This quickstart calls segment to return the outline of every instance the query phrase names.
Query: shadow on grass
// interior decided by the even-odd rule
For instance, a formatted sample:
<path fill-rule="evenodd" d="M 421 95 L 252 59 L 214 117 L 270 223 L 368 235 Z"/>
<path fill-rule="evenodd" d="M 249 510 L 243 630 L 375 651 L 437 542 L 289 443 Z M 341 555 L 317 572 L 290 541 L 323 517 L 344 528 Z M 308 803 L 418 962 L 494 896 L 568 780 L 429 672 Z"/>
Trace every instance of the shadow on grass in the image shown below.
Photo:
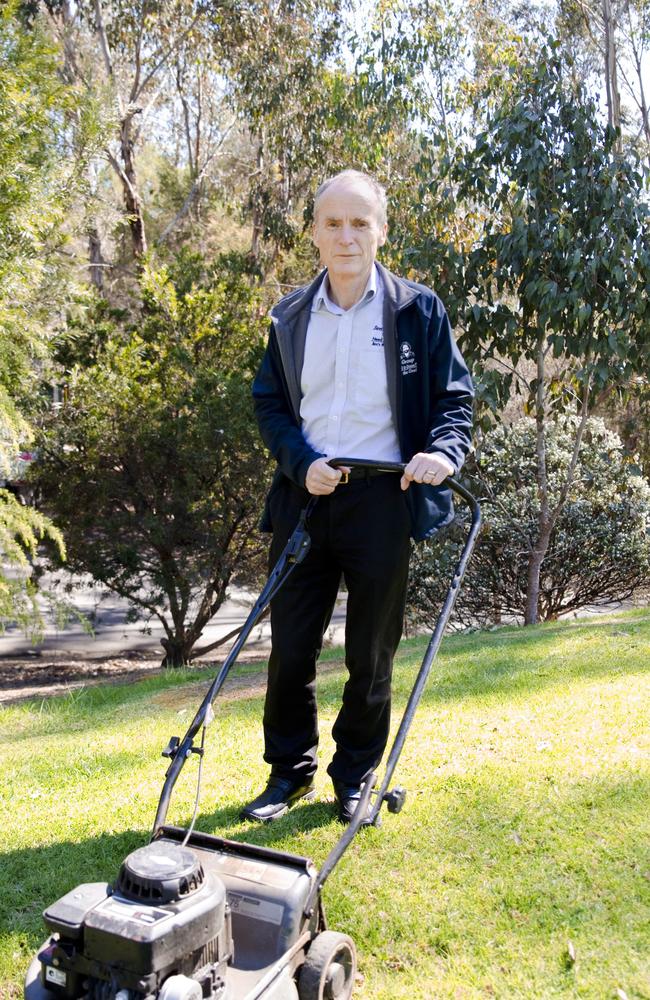
<path fill-rule="evenodd" d="M 279 841 L 285 841 L 293 835 L 323 828 L 333 825 L 333 836 L 339 837 L 343 828 L 336 820 L 336 804 L 320 801 L 295 804 L 283 817 L 270 823 L 243 822 L 238 819 L 241 806 L 216 810 L 210 813 L 202 813 L 197 822 L 197 829 L 239 842 L 254 844 L 260 846 L 271 846 Z"/>
<path fill-rule="evenodd" d="M 421 946 L 422 922 L 444 936 L 449 954 L 481 947 L 480 925 L 486 923 L 501 934 L 506 926 L 532 959 L 558 929 L 583 934 L 584 947 L 610 929 L 617 941 L 620 961 L 628 952 L 641 954 L 649 900 L 647 844 L 639 841 L 650 791 L 650 779 L 633 776 L 577 780 L 558 789 L 551 809 L 548 788 L 541 780 L 522 803 L 521 788 L 468 787 L 467 795 L 447 803 L 448 821 L 440 823 L 438 796 L 414 802 L 405 815 L 387 818 L 384 828 L 368 840 L 360 831 L 357 856 L 348 855 L 332 892 L 340 899 L 334 913 L 352 906 L 349 928 L 362 950 L 385 949 L 397 933 L 403 955 L 416 961 Z M 12 936 L 12 948 L 17 949 L 16 976 L 21 977 L 46 934 L 41 918 L 42 910 L 80 882 L 113 881 L 126 854 L 149 841 L 149 830 L 132 830 L 8 852 L 2 857 L 2 873 L 9 891 L 0 895 L 0 937 Z M 341 832 L 330 803 L 318 802 L 298 805 L 273 825 L 239 826 L 236 806 L 201 814 L 197 828 L 233 840 L 267 846 L 283 840 L 283 850 L 292 850 L 291 836 L 329 826 L 327 839 L 331 847 Z M 358 896 L 360 864 L 363 871 L 363 902 Z M 446 909 L 463 915 L 457 928 Z M 320 837 L 319 852 L 327 848 Z M 364 865 L 363 854 L 373 861 Z"/>
<path fill-rule="evenodd" d="M 22 849 L 2 854 L 2 879 L 6 889 L 0 896 L 0 940 L 12 935 L 12 947 L 19 949 L 18 972 L 22 978 L 33 956 L 48 935 L 42 920 L 42 913 L 45 908 L 77 885 L 87 882 L 112 882 L 116 877 L 123 859 L 132 851 L 148 843 L 151 830 L 128 830 L 118 834 L 107 833 L 78 842 L 64 841 L 50 845 Z M 334 816 L 333 806 L 322 803 L 295 806 L 287 816 L 267 826 L 240 823 L 238 816 L 240 806 L 219 809 L 199 817 L 197 830 L 240 842 L 269 846 L 279 839 L 289 840 L 292 835 L 332 824 Z M 337 823 L 331 842 L 342 832 Z"/>
<path fill-rule="evenodd" d="M 515 694 L 534 694 L 553 687 L 618 675 L 650 670 L 650 625 L 633 620 L 629 623 L 572 626 L 553 625 L 451 637 L 444 641 L 440 656 L 434 661 L 423 701 L 428 702 L 454 701 L 469 697 L 508 696 Z M 427 645 L 412 640 L 402 645 L 395 662 L 393 692 L 398 705 L 408 697 Z M 330 697 L 329 684 L 326 678 L 321 684 L 320 693 L 326 698 Z"/>
<path fill-rule="evenodd" d="M 650 619 L 631 618 L 627 621 L 547 625 L 447 637 L 433 666 L 423 701 L 453 701 L 468 697 L 534 693 L 558 685 L 650 669 Z M 35 715 L 32 726 L 27 720 L 20 731 L 0 736 L 0 743 L 33 737 L 34 728 L 49 735 L 98 729 L 103 724 L 114 726 L 123 708 L 149 717 L 158 700 L 167 711 L 188 699 L 188 716 L 170 723 L 175 730 L 183 733 L 215 673 L 217 669 L 176 671 L 128 684 L 98 685 L 36 702 L 23 702 Z M 264 687 L 265 663 L 254 671 L 249 664 L 236 665 L 224 688 L 224 698 L 215 700 L 217 716 L 223 722 L 247 722 L 260 718 Z M 395 660 L 393 691 L 397 708 L 408 696 L 427 646 L 427 638 L 404 641 Z M 336 709 L 347 673 L 329 649 L 319 672 L 318 700 L 324 710 Z M 191 685 L 191 697 L 183 692 Z"/>
<path fill-rule="evenodd" d="M 11 891 L 0 895 L 0 934 L 18 933 L 32 949 L 37 948 L 46 935 L 41 916 L 43 909 L 75 886 L 84 882 L 112 881 L 117 874 L 122 860 L 131 851 L 147 842 L 148 832 L 129 830 L 118 834 L 106 834 L 77 842 L 63 841 L 49 845 L 23 849 L 2 854 L 2 878 Z"/>
<path fill-rule="evenodd" d="M 10 894 L 0 894 L 0 934 L 10 931 L 28 932 L 40 924 L 40 914 L 44 907 L 76 885 L 83 882 L 112 881 L 117 875 L 121 862 L 129 852 L 149 842 L 152 830 L 128 830 L 118 834 L 108 833 L 76 842 L 65 841 L 2 853 L 2 878 L 7 886 L 12 886 Z M 290 839 L 292 835 L 328 826 L 333 826 L 333 839 L 338 837 L 343 829 L 335 820 L 335 804 L 322 801 L 295 805 L 285 816 L 271 824 L 242 823 L 238 818 L 243 803 L 199 814 L 195 830 L 242 843 L 269 845 L 276 841 Z M 170 814 L 168 824 L 173 825 L 178 821 Z"/>

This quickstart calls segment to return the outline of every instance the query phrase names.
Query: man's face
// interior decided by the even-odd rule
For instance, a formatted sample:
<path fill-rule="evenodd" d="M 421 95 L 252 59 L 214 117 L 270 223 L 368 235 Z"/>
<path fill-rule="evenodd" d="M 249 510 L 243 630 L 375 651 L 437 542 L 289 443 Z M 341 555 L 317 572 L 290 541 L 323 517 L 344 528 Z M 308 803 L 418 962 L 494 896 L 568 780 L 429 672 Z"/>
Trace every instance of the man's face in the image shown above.
<path fill-rule="evenodd" d="M 383 245 L 386 239 L 387 225 L 380 222 L 380 207 L 372 189 L 362 181 L 346 179 L 332 184 L 325 192 L 319 201 L 312 232 L 313 241 L 320 253 L 321 261 L 328 270 L 330 278 L 361 280 L 369 275 L 379 246 Z"/>

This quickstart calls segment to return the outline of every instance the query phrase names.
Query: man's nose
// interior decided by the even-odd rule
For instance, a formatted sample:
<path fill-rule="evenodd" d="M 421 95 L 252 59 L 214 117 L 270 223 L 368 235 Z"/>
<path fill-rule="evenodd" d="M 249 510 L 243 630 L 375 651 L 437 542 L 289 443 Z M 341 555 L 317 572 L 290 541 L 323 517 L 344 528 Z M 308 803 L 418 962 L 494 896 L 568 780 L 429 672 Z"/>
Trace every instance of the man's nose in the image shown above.
<path fill-rule="evenodd" d="M 348 243 L 352 242 L 353 236 L 353 231 L 351 226 L 345 224 L 341 227 L 340 234 L 340 239 L 342 243 Z"/>

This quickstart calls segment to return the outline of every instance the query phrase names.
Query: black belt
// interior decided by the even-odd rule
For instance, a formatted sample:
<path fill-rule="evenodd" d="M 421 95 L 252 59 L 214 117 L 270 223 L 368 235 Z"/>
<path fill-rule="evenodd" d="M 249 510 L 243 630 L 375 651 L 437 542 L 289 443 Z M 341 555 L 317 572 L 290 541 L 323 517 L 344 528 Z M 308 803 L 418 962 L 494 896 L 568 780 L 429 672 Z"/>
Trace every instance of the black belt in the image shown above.
<path fill-rule="evenodd" d="M 343 472 L 338 485 L 344 485 L 348 483 L 348 481 L 361 479 L 365 480 L 376 477 L 395 474 L 391 472 L 377 469 L 369 469 L 361 467 L 353 467 L 349 473 Z"/>

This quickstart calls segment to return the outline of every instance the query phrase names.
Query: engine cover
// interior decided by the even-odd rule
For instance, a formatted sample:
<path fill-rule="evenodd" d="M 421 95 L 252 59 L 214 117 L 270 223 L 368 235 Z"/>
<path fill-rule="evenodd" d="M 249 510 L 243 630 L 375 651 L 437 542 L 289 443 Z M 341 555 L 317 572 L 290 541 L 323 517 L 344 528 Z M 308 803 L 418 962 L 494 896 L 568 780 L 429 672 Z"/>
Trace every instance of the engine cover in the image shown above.
<path fill-rule="evenodd" d="M 57 935 L 39 955 L 43 968 L 42 983 L 52 992 L 66 998 L 113 996 L 119 989 L 127 989 L 142 997 L 156 997 L 165 979 L 175 973 L 200 981 L 204 997 L 224 998 L 226 969 L 233 952 L 229 910 L 224 885 L 213 872 L 205 872 L 193 850 L 165 842 L 155 842 L 126 857 L 114 886 L 98 883 L 79 886 L 46 910 L 44 916 L 47 927 Z"/>

